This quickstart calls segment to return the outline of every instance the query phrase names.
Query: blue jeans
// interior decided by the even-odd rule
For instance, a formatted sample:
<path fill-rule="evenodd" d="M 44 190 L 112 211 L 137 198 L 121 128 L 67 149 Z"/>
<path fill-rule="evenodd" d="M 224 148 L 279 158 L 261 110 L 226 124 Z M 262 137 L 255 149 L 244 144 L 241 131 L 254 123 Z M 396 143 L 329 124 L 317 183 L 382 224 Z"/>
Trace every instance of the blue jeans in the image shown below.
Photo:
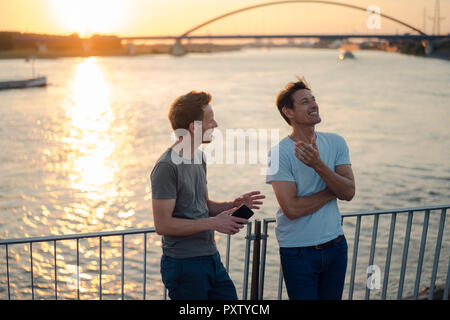
<path fill-rule="evenodd" d="M 214 255 L 180 259 L 174 258 L 164 255 L 161 257 L 161 270 L 162 280 L 169 292 L 169 297 L 173 300 L 236 300 L 238 299 L 235 287 L 220 259 L 219 252 Z"/>
<path fill-rule="evenodd" d="M 345 236 L 338 241 L 334 240 L 330 246 L 319 249 L 311 247 L 294 247 L 292 248 L 280 247 L 280 253 L 282 268 L 289 299 L 294 300 L 340 300 L 342 296 L 347 265 L 347 254 L 348 248 Z"/>

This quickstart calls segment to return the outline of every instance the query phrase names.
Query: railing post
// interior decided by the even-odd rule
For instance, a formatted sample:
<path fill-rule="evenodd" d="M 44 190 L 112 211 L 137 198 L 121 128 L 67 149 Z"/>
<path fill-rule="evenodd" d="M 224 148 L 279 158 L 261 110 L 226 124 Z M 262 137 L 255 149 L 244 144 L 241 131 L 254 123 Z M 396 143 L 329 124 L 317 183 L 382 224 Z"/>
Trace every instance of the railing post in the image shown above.
<path fill-rule="evenodd" d="M 267 249 L 268 227 L 268 223 L 265 219 L 263 222 L 263 231 L 261 235 L 262 242 L 261 255 L 260 269 L 259 276 L 258 300 L 263 300 L 263 296 L 265 271 L 266 257 Z"/>
<path fill-rule="evenodd" d="M 7 277 L 8 293 L 8 300 L 11 300 L 10 293 L 10 287 L 9 270 L 9 258 L 8 245 L 7 243 L 5 247 L 6 255 L 6 267 Z"/>
<path fill-rule="evenodd" d="M 430 212 L 431 211 L 427 210 L 425 212 L 423 225 L 422 236 L 419 254 L 419 258 L 417 266 L 416 278 L 413 295 L 413 299 L 416 300 L 418 299 L 418 293 L 419 289 L 422 270 L 424 256 L 426 244 L 427 237 L 428 227 Z"/>
<path fill-rule="evenodd" d="M 282 266 L 280 262 L 279 274 L 278 285 L 278 289 L 277 300 L 281 300 L 282 298 L 283 280 L 284 276 L 283 275 Z"/>
<path fill-rule="evenodd" d="M 55 300 L 59 299 L 58 298 L 57 289 L 57 255 L 56 240 L 54 240 L 54 268 L 55 286 Z"/>
<path fill-rule="evenodd" d="M 29 246 L 30 250 L 30 268 L 31 282 L 32 296 L 32 300 L 34 300 L 34 287 L 33 270 L 33 253 L 32 255 L 33 250 L 32 246 L 32 242 L 31 241 Z"/>
<path fill-rule="evenodd" d="M 410 210 L 408 214 L 407 226 L 406 227 L 404 244 L 403 249 L 403 254 L 401 267 L 399 285 L 397 296 L 397 300 L 401 300 L 402 298 L 404 282 L 405 277 L 407 260 L 409 245 L 411 229 L 412 224 L 413 214 L 414 211 Z"/>
<path fill-rule="evenodd" d="M 226 265 L 225 267 L 227 272 L 229 273 L 230 252 L 230 248 L 231 236 L 229 235 L 227 235 L 227 239 L 226 256 Z"/>
<path fill-rule="evenodd" d="M 353 298 L 353 292 L 354 288 L 355 276 L 357 264 L 358 248 L 359 244 L 359 240 L 361 221 L 361 216 L 359 215 L 358 214 L 355 228 L 354 243 L 353 249 L 352 264 L 350 282 L 349 292 L 348 296 L 348 300 L 352 300 Z"/>
<path fill-rule="evenodd" d="M 259 275 L 260 265 L 260 253 L 261 231 L 261 223 L 259 220 L 255 220 L 255 229 L 253 249 L 252 270 L 251 289 L 250 300 L 257 300 L 258 298 Z"/>
<path fill-rule="evenodd" d="M 80 269 L 79 252 L 79 238 L 77 238 L 76 241 L 76 249 L 77 273 L 76 277 L 77 295 L 77 300 L 80 300 Z"/>
<path fill-rule="evenodd" d="M 122 259 L 121 264 L 122 268 L 121 277 L 121 300 L 124 300 L 124 284 L 125 280 L 124 276 L 125 270 L 125 235 L 122 235 Z"/>
<path fill-rule="evenodd" d="M 391 216 L 391 220 L 389 237 L 388 244 L 386 259 L 385 266 L 385 271 L 383 285 L 381 300 L 386 300 L 386 296 L 388 287 L 388 282 L 389 274 L 391 259 L 393 245 L 395 228 L 396 221 L 396 217 L 397 213 L 393 212 Z"/>
<path fill-rule="evenodd" d="M 449 262 L 448 266 L 446 282 L 444 291 L 443 300 L 448 300 L 449 291 L 450 287 L 450 260 L 449 258 Z"/>
<path fill-rule="evenodd" d="M 242 300 L 247 300 L 248 279 L 249 267 L 249 262 L 250 244 L 252 236 L 251 233 L 252 222 L 248 222 L 247 226 L 246 245 L 245 249 L 244 270 L 243 289 L 243 293 Z"/>
<path fill-rule="evenodd" d="M 446 213 L 446 208 L 442 208 L 439 226 L 438 236 L 437 236 L 435 253 L 433 267 L 432 271 L 431 280 L 428 299 L 433 301 L 433 297 L 435 288 L 435 283 L 438 267 L 440 253 L 445 223 Z"/>
<path fill-rule="evenodd" d="M 369 266 L 372 266 L 373 264 L 375 254 L 377 235 L 379 216 L 377 213 L 374 217 L 373 228 L 372 233 L 371 246 L 369 260 Z M 366 284 L 365 296 L 365 300 L 369 300 L 370 294 L 370 290 L 368 286 Z"/>
<path fill-rule="evenodd" d="M 143 300 L 146 300 L 146 287 L 147 269 L 147 233 L 144 233 L 144 275 L 143 292 Z"/>
<path fill-rule="evenodd" d="M 102 236 L 100 236 L 99 239 L 99 300 L 102 300 Z"/>

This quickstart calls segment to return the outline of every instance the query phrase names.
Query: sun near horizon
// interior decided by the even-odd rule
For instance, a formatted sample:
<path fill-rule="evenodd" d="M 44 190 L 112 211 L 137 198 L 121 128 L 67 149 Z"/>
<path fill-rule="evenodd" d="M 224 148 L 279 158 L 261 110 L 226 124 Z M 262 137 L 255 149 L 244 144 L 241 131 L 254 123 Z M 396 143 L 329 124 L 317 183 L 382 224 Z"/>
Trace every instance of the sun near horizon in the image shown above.
<path fill-rule="evenodd" d="M 58 19 L 61 26 L 73 32 L 77 33 L 81 36 L 89 36 L 95 33 L 109 33 L 113 30 L 121 30 L 127 19 L 127 2 L 116 0 L 51 0 L 51 7 L 53 12 Z"/>
<path fill-rule="evenodd" d="M 0 31 L 11 31 L 65 35 L 77 33 L 82 37 L 88 37 L 94 34 L 114 34 L 120 36 L 168 35 L 178 35 L 203 22 L 231 11 L 253 5 L 271 2 L 271 0 L 231 0 L 225 1 L 191 0 L 0 0 Z M 366 23 L 369 13 L 330 5 L 306 3 L 300 4 L 296 3 L 266 7 L 231 16 L 201 29 L 198 33 L 211 34 L 245 34 L 258 33 L 262 34 L 275 33 L 283 34 L 294 33 L 329 34 L 335 32 L 343 34 L 348 33 L 368 33 Z M 377 0 L 375 4 L 380 7 L 382 12 L 431 33 L 434 24 L 431 18 L 434 14 L 435 1 L 425 0 Z M 412 30 L 384 19 L 380 33 L 387 34 L 401 34 Z M 335 2 L 350 4 L 365 8 L 374 4 L 374 0 L 336 0 Z M 441 20 L 440 30 L 442 35 L 450 32 L 450 18 Z M 443 18 L 450 9 L 450 1 L 440 1 L 440 11 Z"/>

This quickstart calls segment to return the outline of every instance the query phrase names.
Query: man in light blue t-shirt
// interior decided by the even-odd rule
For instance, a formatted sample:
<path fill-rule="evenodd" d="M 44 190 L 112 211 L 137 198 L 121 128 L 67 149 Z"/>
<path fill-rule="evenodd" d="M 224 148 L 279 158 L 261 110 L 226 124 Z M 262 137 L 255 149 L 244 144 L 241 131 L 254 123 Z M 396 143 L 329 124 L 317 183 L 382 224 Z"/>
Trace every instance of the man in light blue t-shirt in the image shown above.
<path fill-rule="evenodd" d="M 355 184 L 347 145 L 344 139 L 335 133 L 315 132 L 315 125 L 321 122 L 318 106 L 310 89 L 303 79 L 297 82 L 288 84 L 277 96 L 277 106 L 281 115 L 292 128 L 292 133 L 271 149 L 268 160 L 269 166 L 265 182 L 272 186 L 280 207 L 277 213 L 276 235 L 280 248 L 280 255 L 284 278 L 290 299 L 341 299 L 344 283 L 347 264 L 347 245 L 341 224 L 341 218 L 336 199 L 351 201 L 355 192 Z"/>

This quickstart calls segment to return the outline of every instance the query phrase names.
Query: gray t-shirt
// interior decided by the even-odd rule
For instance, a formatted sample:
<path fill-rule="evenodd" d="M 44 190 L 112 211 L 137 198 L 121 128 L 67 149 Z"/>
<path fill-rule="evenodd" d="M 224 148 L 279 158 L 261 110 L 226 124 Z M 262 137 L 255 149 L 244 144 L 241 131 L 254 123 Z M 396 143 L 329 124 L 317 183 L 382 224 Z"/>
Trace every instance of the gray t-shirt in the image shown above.
<path fill-rule="evenodd" d="M 203 152 L 197 150 L 200 154 L 200 163 L 186 163 L 173 149 L 169 148 L 158 160 L 151 174 L 152 198 L 157 199 L 176 199 L 175 207 L 172 216 L 176 218 L 192 219 L 209 218 L 209 211 L 207 205 L 207 195 L 206 164 Z M 210 255 L 215 254 L 217 250 L 214 238 L 214 231 L 206 231 L 187 236 L 162 236 L 162 243 L 163 254 L 175 258 L 186 258 Z"/>

